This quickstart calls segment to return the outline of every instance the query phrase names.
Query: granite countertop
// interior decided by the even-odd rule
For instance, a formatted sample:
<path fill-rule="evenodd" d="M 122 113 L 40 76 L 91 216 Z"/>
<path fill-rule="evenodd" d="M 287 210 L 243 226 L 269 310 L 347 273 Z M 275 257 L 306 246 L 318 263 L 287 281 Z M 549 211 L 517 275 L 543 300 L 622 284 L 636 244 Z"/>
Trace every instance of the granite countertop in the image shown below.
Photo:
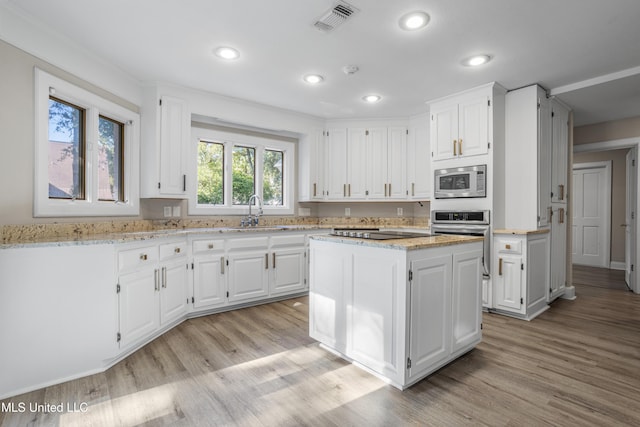
<path fill-rule="evenodd" d="M 314 240 L 333 242 L 354 245 L 392 249 L 404 250 L 408 251 L 413 250 L 453 245 L 458 244 L 474 242 L 481 242 L 485 239 L 481 236 L 444 235 L 384 240 L 377 240 L 357 238 L 326 235 L 317 235 L 310 238 Z"/>
<path fill-rule="evenodd" d="M 260 232 L 277 232 L 301 230 L 312 230 L 331 229 L 332 227 L 325 225 L 276 225 L 272 226 L 242 227 L 187 228 L 183 229 L 165 229 L 142 231 L 105 233 L 99 234 L 81 234 L 64 236 L 42 237 L 37 234 L 23 238 L 18 242 L 0 244 L 0 249 L 18 248 L 22 247 L 87 245 L 100 244 L 115 244 L 150 240 L 159 238 L 176 237 L 184 237 L 196 234 L 226 234 L 233 233 L 242 234 Z"/>
<path fill-rule="evenodd" d="M 547 228 L 545 229 L 528 230 L 518 229 L 499 229 L 493 230 L 493 235 L 498 234 L 521 235 L 542 234 L 549 233 L 550 230 Z"/>

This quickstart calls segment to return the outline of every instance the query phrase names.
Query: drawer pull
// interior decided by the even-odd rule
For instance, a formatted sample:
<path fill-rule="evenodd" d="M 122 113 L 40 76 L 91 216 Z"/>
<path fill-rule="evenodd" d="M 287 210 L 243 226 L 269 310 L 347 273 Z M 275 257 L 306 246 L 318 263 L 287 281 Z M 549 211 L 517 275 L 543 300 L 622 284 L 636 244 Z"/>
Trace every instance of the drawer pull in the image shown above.
<path fill-rule="evenodd" d="M 505 247 L 508 251 L 509 250 L 511 249 L 511 245 L 510 244 L 506 244 Z"/>
<path fill-rule="evenodd" d="M 181 252 L 181 248 L 180 247 L 176 247 L 174 250 L 175 253 L 178 254 Z"/>
<path fill-rule="evenodd" d="M 209 243 L 208 245 L 208 249 L 212 249 L 214 248 L 214 244 L 213 243 Z"/>
<path fill-rule="evenodd" d="M 501 258 L 499 258 L 499 275 L 502 276 L 503 259 Z"/>
<path fill-rule="evenodd" d="M 146 254 L 141 254 L 140 256 L 140 260 L 145 261 L 148 259 L 148 255 Z"/>

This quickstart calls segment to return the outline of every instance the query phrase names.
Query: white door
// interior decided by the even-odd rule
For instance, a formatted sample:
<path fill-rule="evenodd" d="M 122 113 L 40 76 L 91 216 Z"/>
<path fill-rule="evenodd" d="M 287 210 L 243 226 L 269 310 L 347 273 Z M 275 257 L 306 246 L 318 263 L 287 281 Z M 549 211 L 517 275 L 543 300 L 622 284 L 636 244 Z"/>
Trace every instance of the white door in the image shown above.
<path fill-rule="evenodd" d="M 161 318 L 160 321 L 162 325 L 177 319 L 184 315 L 187 310 L 188 301 L 187 292 L 187 264 L 186 259 L 181 259 L 167 264 L 161 268 L 160 313 Z"/>
<path fill-rule="evenodd" d="M 306 286 L 305 273 L 305 258 L 306 248 L 303 246 L 298 248 L 284 249 L 272 252 L 271 255 L 271 268 L 272 272 L 271 285 L 271 296 L 281 294 L 304 290 Z"/>
<path fill-rule="evenodd" d="M 574 164 L 573 171 L 574 193 L 573 204 L 573 263 L 598 267 L 609 268 L 610 250 L 609 242 L 610 238 L 610 211 L 611 207 L 610 162 Z"/>
<path fill-rule="evenodd" d="M 194 275 L 193 282 L 194 308 L 198 309 L 220 305 L 222 305 L 226 302 L 225 263 L 223 253 L 194 257 Z"/>
<path fill-rule="evenodd" d="M 457 147 L 458 131 L 458 103 L 443 105 L 445 106 L 432 107 L 431 114 L 431 125 L 430 129 L 432 145 L 432 154 L 433 160 L 438 160 L 452 158 L 458 155 Z"/>
<path fill-rule="evenodd" d="M 453 261 L 452 304 L 452 353 L 481 340 L 482 333 L 481 328 L 482 304 L 481 300 L 482 282 L 482 261 L 483 252 L 481 248 L 477 250 L 454 254 Z"/>
<path fill-rule="evenodd" d="M 459 156 L 468 156 L 488 153 L 488 134 L 488 122 L 489 98 L 485 95 L 482 96 L 477 96 L 469 97 L 461 101 L 459 107 L 459 137 L 457 151 Z"/>
<path fill-rule="evenodd" d="M 324 185 L 327 192 L 327 196 L 331 199 L 344 199 L 346 194 L 347 172 L 347 133 L 346 129 L 336 128 L 327 130 L 327 138 L 325 141 L 327 145 L 326 150 L 327 155 L 326 159 L 324 179 Z"/>
<path fill-rule="evenodd" d="M 347 180 L 346 194 L 346 198 L 357 199 L 365 199 L 367 187 L 367 150 L 368 146 L 367 141 L 366 130 L 360 128 L 348 129 L 347 152 Z"/>
<path fill-rule="evenodd" d="M 228 301 L 231 302 L 261 298 L 267 296 L 269 292 L 268 283 L 268 253 L 261 250 L 259 251 L 254 251 L 234 253 L 228 256 L 229 265 L 228 268 L 228 281 L 229 296 Z"/>
<path fill-rule="evenodd" d="M 636 147 L 629 150 L 626 156 L 626 198 L 625 229 L 625 280 L 627 284 L 631 289 L 635 289 L 635 276 L 632 271 L 633 259 L 635 259 L 635 242 L 632 236 L 637 236 L 636 231 L 636 225 L 634 211 L 636 205 L 637 179 L 637 173 L 635 157 L 636 157 Z"/>

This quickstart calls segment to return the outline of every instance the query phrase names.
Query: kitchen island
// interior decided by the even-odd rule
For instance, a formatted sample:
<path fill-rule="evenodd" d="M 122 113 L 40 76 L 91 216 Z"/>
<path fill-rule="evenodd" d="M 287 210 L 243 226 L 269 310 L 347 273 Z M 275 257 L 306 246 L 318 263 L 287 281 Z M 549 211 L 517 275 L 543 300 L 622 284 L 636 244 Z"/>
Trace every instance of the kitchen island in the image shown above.
<path fill-rule="evenodd" d="M 323 347 L 384 380 L 402 390 L 414 384 L 436 370 L 474 348 L 481 341 L 481 316 L 482 238 L 462 236 L 433 236 L 379 241 L 356 238 L 323 235 L 312 237 L 310 243 L 310 303 L 309 320 L 310 336 L 320 342 Z"/>

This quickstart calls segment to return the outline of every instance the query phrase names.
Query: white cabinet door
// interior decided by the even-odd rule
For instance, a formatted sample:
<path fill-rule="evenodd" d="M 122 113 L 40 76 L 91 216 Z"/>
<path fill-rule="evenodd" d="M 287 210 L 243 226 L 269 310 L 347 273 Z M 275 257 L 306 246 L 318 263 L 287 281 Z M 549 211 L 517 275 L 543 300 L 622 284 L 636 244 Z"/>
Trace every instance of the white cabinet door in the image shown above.
<path fill-rule="evenodd" d="M 163 265 L 160 270 L 161 278 L 160 301 L 160 323 L 163 325 L 179 318 L 185 314 L 187 310 L 188 299 L 187 294 L 187 267 L 186 258 L 182 258 L 177 260 L 169 262 Z"/>
<path fill-rule="evenodd" d="M 324 131 L 317 129 L 313 131 L 313 133 L 311 142 L 309 163 L 310 167 L 310 191 L 311 199 L 315 200 L 319 200 L 323 199 L 325 195 L 324 180 L 325 150 Z"/>
<path fill-rule="evenodd" d="M 481 260 L 483 255 L 482 250 L 457 253 L 453 255 L 452 309 L 452 352 L 455 352 L 481 340 L 481 332 L 482 282 L 482 269 Z"/>
<path fill-rule="evenodd" d="M 550 245 L 550 287 L 548 295 L 548 301 L 551 301 L 564 292 L 566 284 L 566 244 L 567 234 L 566 209 L 564 205 L 560 206 L 554 206 L 551 228 Z"/>
<path fill-rule="evenodd" d="M 431 197 L 432 191 L 432 186 L 430 158 L 429 130 L 427 124 L 420 126 L 413 126 L 409 131 L 407 146 L 407 189 L 406 193 L 409 199 L 416 199 L 423 200 Z"/>
<path fill-rule="evenodd" d="M 550 106 L 548 100 L 544 98 L 538 98 L 538 171 L 538 227 L 546 227 L 549 223 L 549 212 L 551 204 L 551 173 L 552 161 L 551 156 L 552 152 L 551 139 L 551 115 Z"/>
<path fill-rule="evenodd" d="M 327 145 L 327 151 L 325 179 L 327 195 L 329 199 L 344 199 L 346 196 L 347 174 L 347 129 L 336 128 L 327 130 L 327 136 L 325 141 Z"/>
<path fill-rule="evenodd" d="M 159 296 L 160 284 L 159 279 L 160 269 L 146 269 L 119 276 L 119 283 L 120 287 L 119 298 L 120 348 L 124 348 L 152 333 L 158 328 L 160 319 L 159 312 Z"/>
<path fill-rule="evenodd" d="M 194 281 L 193 285 L 194 303 L 194 308 L 199 309 L 223 305 L 226 303 L 225 260 L 223 252 L 209 255 L 201 255 L 194 257 Z"/>
<path fill-rule="evenodd" d="M 351 199 L 366 199 L 367 183 L 367 137 L 365 129 L 355 128 L 348 130 L 348 134 L 347 145 L 348 149 L 347 154 L 347 179 L 346 198 Z"/>
<path fill-rule="evenodd" d="M 485 95 L 473 95 L 462 98 L 459 104 L 458 121 L 458 140 L 457 155 L 460 157 L 484 154 L 488 152 L 489 135 L 488 124 L 489 97 Z"/>
<path fill-rule="evenodd" d="M 457 157 L 458 153 L 457 145 L 458 133 L 458 102 L 452 102 L 447 104 L 431 106 L 431 133 L 432 155 L 433 160 L 439 160 Z"/>
<path fill-rule="evenodd" d="M 234 302 L 259 298 L 267 296 L 269 292 L 268 279 L 268 254 L 266 250 L 261 250 L 257 251 L 252 251 L 233 253 L 228 256 L 229 264 L 228 272 L 229 302 Z"/>
<path fill-rule="evenodd" d="M 385 199 L 388 195 L 388 147 L 387 128 L 374 128 L 366 131 L 367 135 L 367 158 L 366 162 L 367 174 L 367 197 L 370 199 Z"/>
<path fill-rule="evenodd" d="M 312 241 L 310 251 L 310 266 L 309 303 L 310 307 L 309 314 L 309 333 L 310 337 L 341 352 L 346 353 L 346 323 L 344 307 L 344 289 L 351 286 L 351 258 L 347 252 L 343 253 L 333 245 L 320 242 Z"/>
<path fill-rule="evenodd" d="M 410 283 L 411 290 L 410 313 L 410 335 L 409 355 L 411 362 L 409 369 L 409 377 L 413 378 L 430 369 L 438 362 L 445 359 L 449 354 L 451 330 L 451 294 L 450 289 L 452 278 L 452 255 L 443 255 L 418 260 L 411 262 L 411 269 L 413 277 Z"/>
<path fill-rule="evenodd" d="M 552 128 L 551 140 L 551 202 L 556 203 L 566 203 L 567 176 L 568 168 L 568 110 L 552 99 L 551 104 L 551 130 Z"/>
<path fill-rule="evenodd" d="M 399 303 L 399 286 L 405 287 L 407 283 L 399 283 L 398 271 L 401 267 L 399 258 L 392 255 L 386 257 L 381 248 L 362 248 L 363 250 L 354 253 L 352 259 L 352 281 L 345 297 L 347 324 L 347 356 L 356 360 L 373 370 L 394 378 L 402 369 L 403 361 L 399 360 L 399 343 L 404 341 L 400 335 L 401 329 L 398 324 L 405 315 L 399 312 L 406 306 Z"/>
<path fill-rule="evenodd" d="M 306 259 L 306 247 L 301 247 L 286 249 L 280 249 L 271 253 L 272 262 L 271 267 L 272 274 L 270 282 L 270 295 L 272 296 L 304 290 L 306 287 L 305 269 Z"/>
<path fill-rule="evenodd" d="M 403 127 L 392 127 L 388 129 L 387 159 L 388 191 L 387 197 L 395 199 L 406 199 L 407 197 L 407 140 L 407 128 Z"/>
<path fill-rule="evenodd" d="M 185 101 L 164 95 L 161 99 L 160 112 L 160 172 L 158 192 L 163 195 L 171 195 L 184 196 L 186 192 L 186 171 L 187 141 L 189 133 L 189 116 Z"/>
<path fill-rule="evenodd" d="M 522 256 L 499 254 L 497 261 L 498 274 L 493 274 L 494 300 L 496 308 L 512 311 L 520 312 L 523 306 L 522 295 L 522 284 L 523 280 L 521 267 L 522 265 Z"/>

